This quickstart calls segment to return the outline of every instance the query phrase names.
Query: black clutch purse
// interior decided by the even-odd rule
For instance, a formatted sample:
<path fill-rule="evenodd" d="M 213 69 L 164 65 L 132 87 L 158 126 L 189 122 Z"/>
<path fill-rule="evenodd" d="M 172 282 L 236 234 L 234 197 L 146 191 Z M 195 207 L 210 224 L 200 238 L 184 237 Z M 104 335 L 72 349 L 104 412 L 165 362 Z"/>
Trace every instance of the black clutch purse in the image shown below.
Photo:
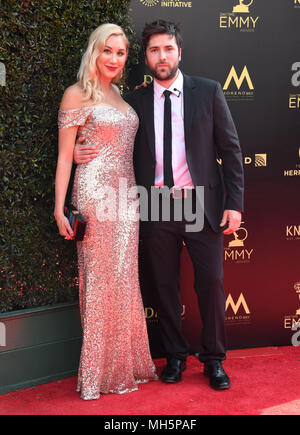
<path fill-rule="evenodd" d="M 69 222 L 74 234 L 72 240 L 81 241 L 83 240 L 85 233 L 87 222 L 87 221 L 73 205 L 65 205 L 64 208 L 64 213 L 67 218 L 68 218 Z"/>

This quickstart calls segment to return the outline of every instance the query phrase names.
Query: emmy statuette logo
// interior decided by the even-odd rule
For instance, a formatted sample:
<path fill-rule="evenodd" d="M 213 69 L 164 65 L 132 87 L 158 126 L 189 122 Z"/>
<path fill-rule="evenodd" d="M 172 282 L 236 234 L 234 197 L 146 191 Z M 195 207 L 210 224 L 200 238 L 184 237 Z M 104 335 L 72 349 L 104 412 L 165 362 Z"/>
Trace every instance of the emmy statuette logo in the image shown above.
<path fill-rule="evenodd" d="M 300 0 L 292 0 L 294 4 L 294 8 L 300 8 Z"/>
<path fill-rule="evenodd" d="M 241 263 L 248 263 L 251 261 L 254 249 L 249 249 L 249 247 L 245 247 L 245 242 L 248 237 L 248 231 L 245 227 L 241 225 L 233 234 L 234 239 L 229 241 L 227 246 L 224 251 L 224 260 L 228 262 L 229 261 L 236 263 L 236 264 Z M 242 221 L 241 224 L 245 224 Z"/>
<path fill-rule="evenodd" d="M 238 5 L 235 1 L 231 12 L 220 13 L 220 17 L 219 24 L 220 29 L 227 29 L 238 30 L 242 32 L 254 32 L 260 17 L 258 16 L 256 17 L 251 14 L 250 6 L 252 5 L 254 0 L 238 0 Z"/>
<path fill-rule="evenodd" d="M 239 5 L 234 6 L 233 8 L 233 12 L 236 13 L 249 13 L 249 7 L 252 5 L 253 1 L 253 0 L 248 1 L 248 3 L 247 4 L 246 0 L 239 0 Z"/>
<path fill-rule="evenodd" d="M 298 304 L 298 308 L 296 310 L 295 314 L 289 315 L 284 317 L 284 328 L 287 329 L 292 329 L 293 331 L 293 328 L 297 323 L 299 327 L 300 325 L 300 282 L 295 282 L 297 283 L 294 283 L 293 289 L 298 297 L 299 300 Z"/>
<path fill-rule="evenodd" d="M 298 322 L 294 323 L 291 328 L 293 331 L 297 331 L 292 335 L 292 339 L 291 341 L 293 346 L 299 346 L 300 344 L 300 340 L 297 339 L 300 338 L 300 317 L 299 317 Z M 300 302 L 300 282 L 296 282 L 298 283 L 295 283 L 294 288 L 297 294 L 298 294 L 299 300 Z M 296 311 L 296 315 L 298 316 L 300 316 L 300 308 Z"/>
<path fill-rule="evenodd" d="M 294 284 L 294 288 L 297 294 L 298 294 L 299 302 L 300 300 L 300 282 L 298 282 Z M 299 308 L 296 312 L 296 315 L 300 315 L 300 306 Z"/>
<path fill-rule="evenodd" d="M 235 240 L 230 241 L 228 245 L 228 247 L 244 247 L 244 242 L 247 238 L 248 236 L 248 232 L 246 228 L 242 227 L 240 227 L 237 231 L 233 233 L 234 239 Z M 244 223 L 243 221 L 242 223 Z"/>

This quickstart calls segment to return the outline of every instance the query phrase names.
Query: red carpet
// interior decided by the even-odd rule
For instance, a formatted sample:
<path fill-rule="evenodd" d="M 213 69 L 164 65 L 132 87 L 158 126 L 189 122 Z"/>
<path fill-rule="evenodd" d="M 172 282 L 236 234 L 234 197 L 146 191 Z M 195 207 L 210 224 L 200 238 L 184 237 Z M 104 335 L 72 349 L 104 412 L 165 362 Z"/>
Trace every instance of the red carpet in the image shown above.
<path fill-rule="evenodd" d="M 130 394 L 120 395 L 102 395 L 98 401 L 83 401 L 75 391 L 76 379 L 72 378 L 6 394 L 0 396 L 0 415 L 82 415 L 86 414 L 105 415 L 280 415 L 300 415 L 300 347 L 288 347 L 278 347 L 230 351 L 223 366 L 231 377 L 232 385 L 231 389 L 224 391 L 214 391 L 208 385 L 208 379 L 202 375 L 202 366 L 195 357 L 190 356 L 188 360 L 188 369 L 183 374 L 183 382 L 169 386 L 158 381 L 140 385 L 139 390 Z M 155 360 L 158 372 L 163 368 L 164 360 Z"/>

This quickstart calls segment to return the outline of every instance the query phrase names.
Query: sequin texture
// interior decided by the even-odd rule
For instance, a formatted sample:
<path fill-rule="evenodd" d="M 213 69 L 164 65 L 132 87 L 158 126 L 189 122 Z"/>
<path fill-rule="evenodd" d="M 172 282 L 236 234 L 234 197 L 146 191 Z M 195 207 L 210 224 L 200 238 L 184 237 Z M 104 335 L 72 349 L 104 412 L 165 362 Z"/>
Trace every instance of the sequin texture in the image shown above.
<path fill-rule="evenodd" d="M 79 274 L 79 293 L 81 320 L 83 332 L 83 339 L 78 377 L 77 391 L 81 392 L 81 397 L 86 400 L 98 399 L 101 393 L 125 393 L 136 390 L 139 383 L 157 379 L 149 348 L 146 324 L 138 277 L 138 235 L 139 223 L 138 219 L 120 218 L 117 212 L 114 219 L 99 220 L 99 210 L 107 208 L 112 209 L 103 195 L 102 187 L 107 186 L 116 194 L 112 198 L 118 202 L 120 180 L 126 180 L 126 184 L 129 189 L 135 186 L 132 154 L 135 135 L 138 127 L 138 117 L 130 106 L 125 114 L 111 106 L 97 105 L 71 110 L 59 111 L 58 122 L 59 128 L 78 126 L 78 136 L 86 138 L 86 144 L 96 145 L 99 150 L 98 156 L 87 164 L 78 165 L 76 169 L 72 194 L 72 202 L 88 220 L 87 228 L 84 240 L 77 243 Z"/>

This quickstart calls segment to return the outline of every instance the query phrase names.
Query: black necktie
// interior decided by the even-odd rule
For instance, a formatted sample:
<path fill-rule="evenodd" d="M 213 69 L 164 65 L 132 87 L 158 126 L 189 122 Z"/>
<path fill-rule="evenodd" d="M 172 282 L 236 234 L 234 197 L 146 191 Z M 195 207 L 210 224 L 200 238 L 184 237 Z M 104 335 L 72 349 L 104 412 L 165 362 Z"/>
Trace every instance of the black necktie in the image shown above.
<path fill-rule="evenodd" d="M 172 131 L 171 108 L 171 102 L 170 98 L 171 92 L 165 89 L 164 93 L 165 97 L 164 108 L 164 148 L 163 153 L 164 175 L 164 186 L 168 186 L 170 188 L 174 186 L 173 174 L 172 167 Z"/>

